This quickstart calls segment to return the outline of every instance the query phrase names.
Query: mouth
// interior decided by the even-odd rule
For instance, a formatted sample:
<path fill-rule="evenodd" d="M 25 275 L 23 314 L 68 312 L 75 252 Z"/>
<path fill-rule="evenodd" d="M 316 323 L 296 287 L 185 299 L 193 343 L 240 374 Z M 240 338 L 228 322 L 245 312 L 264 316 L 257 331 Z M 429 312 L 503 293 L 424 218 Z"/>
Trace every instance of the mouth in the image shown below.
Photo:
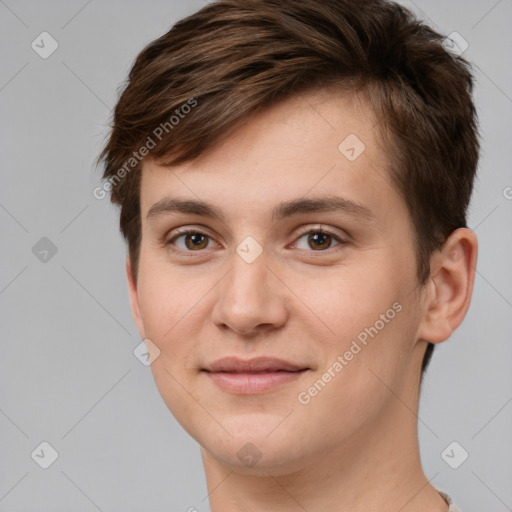
<path fill-rule="evenodd" d="M 232 394 L 245 395 L 262 393 L 296 380 L 306 373 L 310 368 L 279 359 L 263 357 L 246 360 L 233 357 L 227 357 L 214 362 L 202 370 L 211 381 L 224 391 Z"/>

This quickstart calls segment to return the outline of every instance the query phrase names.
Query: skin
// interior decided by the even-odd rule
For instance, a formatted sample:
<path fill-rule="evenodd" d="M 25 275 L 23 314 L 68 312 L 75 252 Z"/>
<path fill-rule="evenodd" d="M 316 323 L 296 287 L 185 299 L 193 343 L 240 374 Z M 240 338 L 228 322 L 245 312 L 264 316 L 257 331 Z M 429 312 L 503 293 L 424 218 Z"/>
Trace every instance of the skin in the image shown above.
<path fill-rule="evenodd" d="M 126 266 L 134 318 L 142 338 L 151 340 L 160 352 L 151 367 L 162 398 L 181 425 L 201 446 L 212 512 L 236 511 L 300 510 L 446 512 L 448 506 L 425 477 L 420 463 L 417 434 L 420 368 L 427 341 L 438 343 L 446 340 L 463 319 L 470 304 L 477 254 L 477 240 L 471 229 L 454 230 L 442 249 L 431 255 L 431 279 L 422 287 L 417 283 L 414 231 L 407 207 L 388 176 L 386 156 L 375 127 L 375 116 L 362 98 L 331 92 L 318 92 L 293 96 L 247 119 L 197 160 L 168 168 L 150 160 L 143 164 L 141 190 L 142 238 L 137 281 L 133 279 L 129 258 Z M 236 395 L 219 389 L 200 368 L 226 355 L 247 359 L 258 356 L 278 357 L 309 368 L 298 379 L 258 395 Z M 271 211 L 280 202 L 327 195 L 342 197 L 366 207 L 374 214 L 369 220 L 343 212 L 302 212 L 276 222 Z M 372 326 L 397 302 L 403 308 L 305 405 L 298 400 L 298 394 L 308 390 L 366 328 Z M 164 198 L 200 200 L 214 204 L 225 215 L 223 220 L 192 214 L 165 212 L 147 217 L 150 208 Z M 366 150 L 352 163 L 337 148 L 349 134 L 354 134 L 366 144 Z M 248 235 L 259 243 L 263 252 L 250 264 L 235 251 Z M 176 229 L 185 227 L 207 235 L 198 250 L 184 234 L 177 239 Z M 236 455 L 248 442 L 253 455 L 262 457 L 252 466 Z M 318 232 L 319 225 L 347 243 L 329 237 L 316 243 L 307 237 Z"/>

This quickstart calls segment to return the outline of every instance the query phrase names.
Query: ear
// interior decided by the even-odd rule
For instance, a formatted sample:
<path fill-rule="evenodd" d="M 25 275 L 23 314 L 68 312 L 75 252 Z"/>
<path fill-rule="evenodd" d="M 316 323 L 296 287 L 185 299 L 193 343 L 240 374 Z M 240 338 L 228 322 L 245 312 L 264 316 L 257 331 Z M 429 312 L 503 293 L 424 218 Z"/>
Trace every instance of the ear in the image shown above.
<path fill-rule="evenodd" d="M 469 228 L 459 228 L 452 232 L 441 249 L 435 252 L 431 258 L 431 274 L 425 288 L 423 308 L 424 314 L 418 330 L 418 339 L 428 341 L 432 343 L 439 343 L 449 338 L 452 333 L 460 324 L 465 316 L 470 305 L 476 269 L 478 246 L 476 235 Z"/>
<path fill-rule="evenodd" d="M 133 274 L 133 268 L 129 256 L 127 256 L 126 261 L 126 272 L 129 291 L 129 294 L 132 312 L 137 328 L 142 339 L 146 339 L 144 327 L 140 311 L 140 308 L 135 277 Z"/>

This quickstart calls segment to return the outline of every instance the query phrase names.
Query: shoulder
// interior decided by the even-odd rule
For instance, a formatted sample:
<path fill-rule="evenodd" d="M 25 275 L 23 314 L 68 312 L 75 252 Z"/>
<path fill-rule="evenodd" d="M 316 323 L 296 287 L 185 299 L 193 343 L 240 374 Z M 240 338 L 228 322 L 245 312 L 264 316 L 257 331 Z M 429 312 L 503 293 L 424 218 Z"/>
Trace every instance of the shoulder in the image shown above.
<path fill-rule="evenodd" d="M 460 512 L 460 510 L 454 505 L 452 500 L 449 495 L 440 491 L 438 491 L 439 493 L 448 504 L 449 506 L 448 512 Z"/>

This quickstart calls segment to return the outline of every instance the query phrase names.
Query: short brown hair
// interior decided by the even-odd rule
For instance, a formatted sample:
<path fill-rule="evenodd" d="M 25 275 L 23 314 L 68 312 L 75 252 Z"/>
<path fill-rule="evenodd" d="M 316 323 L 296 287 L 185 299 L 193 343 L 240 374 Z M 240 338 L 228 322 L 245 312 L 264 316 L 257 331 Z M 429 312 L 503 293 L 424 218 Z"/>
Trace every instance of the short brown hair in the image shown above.
<path fill-rule="evenodd" d="M 396 3 L 379 0 L 220 0 L 181 20 L 168 32 L 148 45 L 136 58 L 125 87 L 114 110 L 112 131 L 98 161 L 105 164 L 103 179 L 110 183 L 112 203 L 120 205 L 120 229 L 127 242 L 135 280 L 141 239 L 140 174 L 143 158 L 132 156 L 156 137 L 155 130 L 160 136 L 148 157 L 169 165 L 192 160 L 220 139 L 239 121 L 256 111 L 289 96 L 310 90 L 331 87 L 364 93 L 380 122 L 378 128 L 386 147 L 390 174 L 408 207 L 416 232 L 418 282 L 424 284 L 430 274 L 430 256 L 456 228 L 466 227 L 466 216 L 478 160 L 479 146 L 475 108 L 471 98 L 473 81 L 469 62 L 445 51 L 442 36 L 414 17 L 412 13 Z M 423 362 L 424 370 L 431 357 L 433 345 L 429 343 Z M 191 101 L 195 108 L 188 116 L 180 115 L 190 110 Z M 131 158 L 133 169 L 125 166 Z"/>

